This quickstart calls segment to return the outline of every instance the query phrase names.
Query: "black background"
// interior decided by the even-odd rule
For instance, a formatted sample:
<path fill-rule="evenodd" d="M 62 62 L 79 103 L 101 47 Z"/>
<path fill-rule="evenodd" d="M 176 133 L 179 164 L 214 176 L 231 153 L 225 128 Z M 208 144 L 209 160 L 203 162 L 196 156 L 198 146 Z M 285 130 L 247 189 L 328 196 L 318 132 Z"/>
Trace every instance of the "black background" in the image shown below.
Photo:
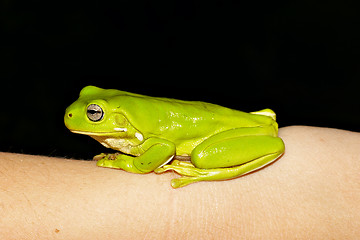
<path fill-rule="evenodd" d="M 206 101 L 245 111 L 253 111 L 269 107 L 277 112 L 279 126 L 298 125 L 308 125 L 340 128 L 360 132 L 359 117 L 360 38 L 359 7 L 350 2 L 341 0 L 331 1 L 305 0 L 282 3 L 250 1 L 196 1 L 178 0 L 151 1 L 120 0 L 116 2 L 90 1 L 83 3 L 75 1 L 9 1 L 1 1 L 0 11 L 1 17 L 0 62 L 1 94 L 0 122 L 1 126 L 0 151 L 5 151 L 79 158 L 89 158 L 106 149 L 89 137 L 70 133 L 63 124 L 64 109 L 77 99 L 79 91 L 86 85 L 94 85 L 105 88 L 113 88 L 155 96 Z"/>

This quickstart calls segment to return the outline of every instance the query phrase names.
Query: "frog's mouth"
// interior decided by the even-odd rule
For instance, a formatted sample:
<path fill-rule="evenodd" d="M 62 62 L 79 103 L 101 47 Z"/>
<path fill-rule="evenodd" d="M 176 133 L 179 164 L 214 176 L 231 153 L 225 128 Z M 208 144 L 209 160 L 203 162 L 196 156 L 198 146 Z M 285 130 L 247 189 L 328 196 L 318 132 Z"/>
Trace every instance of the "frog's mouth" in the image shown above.
<path fill-rule="evenodd" d="M 70 128 L 70 131 L 74 133 L 86 135 L 93 136 L 109 136 L 119 133 L 115 131 L 113 132 L 93 132 L 87 131 L 71 130 Z"/>

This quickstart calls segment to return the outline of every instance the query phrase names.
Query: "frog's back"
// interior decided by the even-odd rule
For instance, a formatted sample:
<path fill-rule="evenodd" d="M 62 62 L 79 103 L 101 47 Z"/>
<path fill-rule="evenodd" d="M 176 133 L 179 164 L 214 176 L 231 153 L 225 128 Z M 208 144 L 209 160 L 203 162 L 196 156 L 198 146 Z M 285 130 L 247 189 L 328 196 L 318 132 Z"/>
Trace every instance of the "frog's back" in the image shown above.
<path fill-rule="evenodd" d="M 150 134 L 173 134 L 183 128 L 184 132 L 190 137 L 194 135 L 204 135 L 206 132 L 210 134 L 232 128 L 258 126 L 266 124 L 270 124 L 275 121 L 275 114 L 270 110 L 259 111 L 254 114 L 244 112 L 209 103 L 197 101 L 187 101 L 168 98 L 153 97 L 112 89 L 103 89 L 92 86 L 88 86 L 81 91 L 80 97 L 92 99 L 103 99 L 107 101 L 112 108 L 112 111 L 122 112 L 135 127 L 144 131 Z"/>
<path fill-rule="evenodd" d="M 126 94 L 118 98 L 119 108 L 123 108 L 129 121 L 146 134 L 163 136 L 178 136 L 179 133 L 183 135 L 182 138 L 195 138 L 199 136 L 211 135 L 229 129 L 243 127 L 255 127 L 257 126 L 271 124 L 274 120 L 270 117 L 260 113 L 256 114 L 246 113 L 241 111 L 235 110 L 214 104 L 198 101 L 188 101 L 166 98 L 151 97 L 135 94 Z"/>
<path fill-rule="evenodd" d="M 132 126 L 144 135 L 145 139 L 151 137 L 158 137 L 166 139 L 175 143 L 177 150 L 177 154 L 189 154 L 191 150 L 205 139 L 217 133 L 231 129 L 245 127 L 256 127 L 264 125 L 273 125 L 276 129 L 275 115 L 271 110 L 267 110 L 251 113 L 247 113 L 240 111 L 205 102 L 193 101 L 188 101 L 166 98 L 152 97 L 111 89 L 102 89 L 90 86 L 83 89 L 80 97 L 88 99 L 102 99 L 108 102 L 112 112 L 120 113 L 124 115 Z"/>

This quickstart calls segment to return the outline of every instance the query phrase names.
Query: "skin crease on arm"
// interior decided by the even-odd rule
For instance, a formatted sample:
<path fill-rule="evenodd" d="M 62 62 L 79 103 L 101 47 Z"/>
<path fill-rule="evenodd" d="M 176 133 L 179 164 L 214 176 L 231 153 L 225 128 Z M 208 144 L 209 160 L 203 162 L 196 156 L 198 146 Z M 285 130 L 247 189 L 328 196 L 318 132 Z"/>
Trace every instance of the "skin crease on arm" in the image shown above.
<path fill-rule="evenodd" d="M 170 180 L 178 175 L 174 173 L 137 175 L 119 170 L 96 167 L 94 162 L 5 153 L 0 153 L 0 239 L 190 239 L 356 239 L 360 234 L 360 133 L 324 128 L 296 126 L 280 129 L 279 136 L 283 138 L 287 149 L 284 156 L 274 163 L 259 171 L 230 181 L 196 183 L 180 189 L 171 189 Z"/>

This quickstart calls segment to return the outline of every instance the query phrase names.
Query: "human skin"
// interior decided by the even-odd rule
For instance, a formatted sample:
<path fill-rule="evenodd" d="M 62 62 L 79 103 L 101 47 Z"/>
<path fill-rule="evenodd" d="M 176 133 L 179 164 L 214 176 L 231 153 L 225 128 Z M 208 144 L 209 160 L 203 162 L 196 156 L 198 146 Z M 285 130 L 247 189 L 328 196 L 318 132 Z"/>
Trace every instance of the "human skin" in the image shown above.
<path fill-rule="evenodd" d="M 200 182 L 178 189 L 171 189 L 170 180 L 178 175 L 171 173 L 138 175 L 119 170 L 96 167 L 95 162 L 6 153 L 0 153 L 0 239 L 203 239 L 356 239 L 360 234 L 360 133 L 334 129 L 297 126 L 281 128 L 278 135 L 285 141 L 286 152 L 279 160 L 263 169 L 236 179 L 217 182 Z"/>

